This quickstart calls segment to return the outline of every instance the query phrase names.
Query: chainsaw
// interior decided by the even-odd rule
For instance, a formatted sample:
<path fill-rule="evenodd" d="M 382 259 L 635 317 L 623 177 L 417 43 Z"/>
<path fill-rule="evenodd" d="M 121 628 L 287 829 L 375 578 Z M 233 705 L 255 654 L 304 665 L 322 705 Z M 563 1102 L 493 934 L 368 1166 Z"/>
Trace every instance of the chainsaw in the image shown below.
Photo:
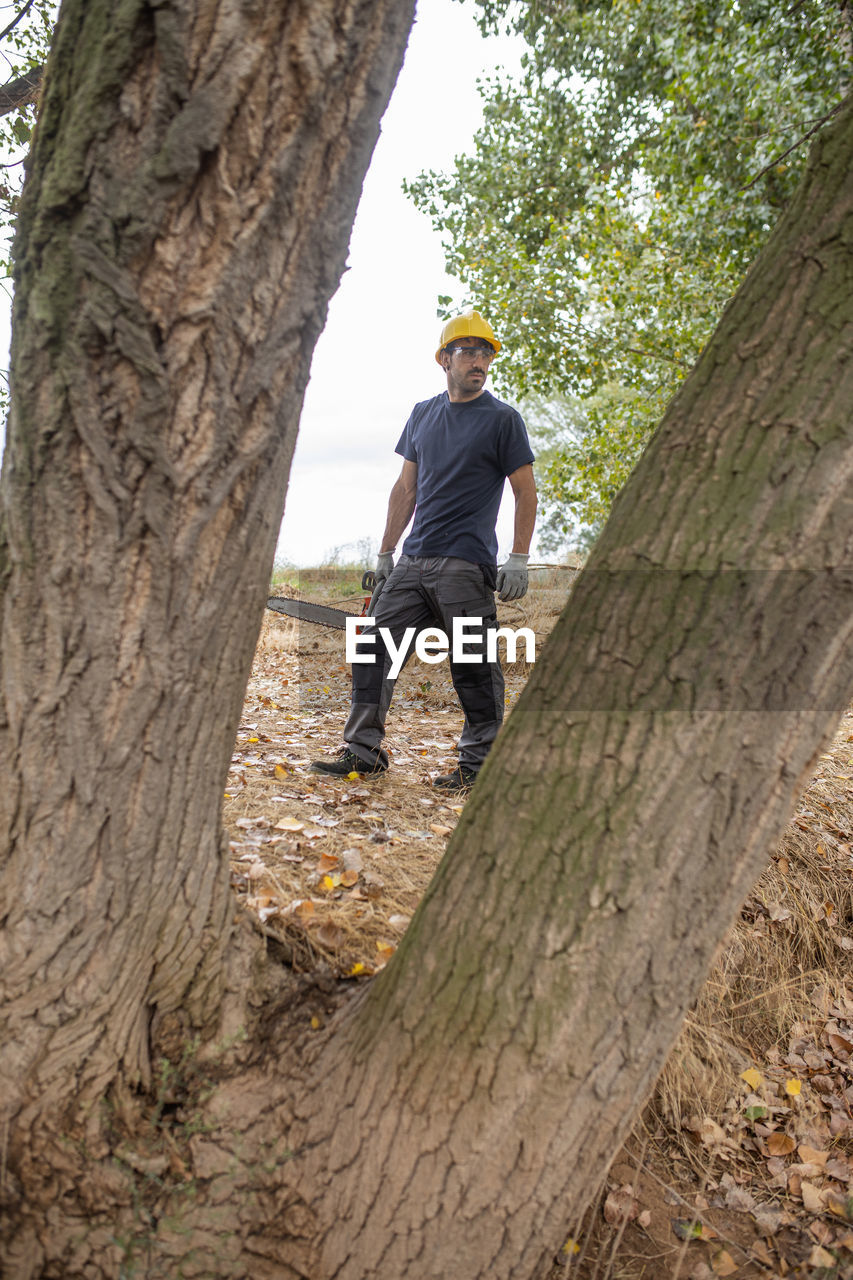
<path fill-rule="evenodd" d="M 372 614 L 379 593 L 376 588 L 376 579 L 374 571 L 368 571 L 363 574 L 361 586 L 366 593 L 360 614 L 356 614 L 300 599 L 294 599 L 272 596 L 267 599 L 266 606 L 270 610 L 300 619 L 336 629 L 345 629 L 348 617 L 366 617 Z"/>

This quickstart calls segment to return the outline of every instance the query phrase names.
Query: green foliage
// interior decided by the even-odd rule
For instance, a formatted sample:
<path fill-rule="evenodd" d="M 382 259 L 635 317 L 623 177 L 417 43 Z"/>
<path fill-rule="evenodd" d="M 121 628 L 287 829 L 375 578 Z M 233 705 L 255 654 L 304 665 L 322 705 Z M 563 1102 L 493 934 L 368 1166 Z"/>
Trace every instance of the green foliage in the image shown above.
<path fill-rule="evenodd" d="M 7 84 L 34 68 L 41 66 L 46 60 L 58 11 L 58 5 L 47 0 L 15 0 L 13 4 L 0 5 L 0 52 L 2 64 L 0 83 Z M 0 289 L 11 299 L 11 268 L 10 251 L 18 200 L 23 181 L 25 160 L 36 115 L 35 104 L 26 104 L 0 117 Z M 5 411 L 8 401 L 8 375 L 5 368 L 0 368 L 0 410 Z"/>
<path fill-rule="evenodd" d="M 25 73 L 44 64 L 48 54 L 59 5 L 48 0 L 16 0 L 12 5 L 0 5 L 0 25 L 2 64 L 1 83 L 9 83 Z M 16 203 L 22 183 L 24 163 L 35 121 L 36 109 L 34 104 L 26 104 L 0 118 L 0 225 L 3 243 L 0 269 L 5 279 L 10 276 L 8 241 L 14 221 Z"/>
<path fill-rule="evenodd" d="M 502 24 L 525 37 L 528 47 L 521 81 L 494 79 L 482 84 L 485 118 L 472 155 L 460 156 L 452 174 L 427 173 L 409 186 L 409 194 L 443 233 L 448 269 L 492 320 L 508 354 L 493 368 L 497 387 L 521 400 L 534 437 L 546 452 L 538 472 L 557 532 L 598 526 L 653 429 L 796 187 L 808 147 L 796 145 L 840 99 L 849 69 L 849 10 L 821 0 L 556 0 L 480 0 L 482 29 L 496 32 Z M 542 407 L 552 399 L 573 408 L 562 440 Z"/>

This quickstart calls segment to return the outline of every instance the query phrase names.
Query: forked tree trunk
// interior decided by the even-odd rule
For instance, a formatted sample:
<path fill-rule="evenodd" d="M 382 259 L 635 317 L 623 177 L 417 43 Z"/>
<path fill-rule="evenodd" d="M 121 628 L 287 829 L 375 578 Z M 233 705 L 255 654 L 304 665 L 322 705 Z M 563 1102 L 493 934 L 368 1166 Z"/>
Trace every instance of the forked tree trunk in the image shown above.
<path fill-rule="evenodd" d="M 31 1137 L 41 1120 L 72 1103 L 99 1121 L 95 1104 L 111 1080 L 147 1081 L 151 1040 L 233 1030 L 242 1017 L 243 988 L 228 1024 L 226 959 L 243 954 L 232 934 L 226 851 L 220 828 L 221 796 L 264 602 L 311 353 L 342 271 L 362 181 L 413 20 L 409 0 L 64 0 L 18 224 L 12 403 L 2 481 L 0 580 L 2 695 L 0 702 L 0 838 L 3 934 L 0 943 L 0 1139 L 5 1177 L 10 1149 L 31 1180 L 56 1173 Z"/>
<path fill-rule="evenodd" d="M 340 270 L 358 190 L 411 19 L 410 5 L 391 1 L 71 0 L 64 7 L 21 221 L 14 358 L 15 398 L 2 483 L 2 689 L 0 830 L 11 833 L 4 852 L 1 1063 L 6 1113 L 0 1143 L 4 1195 L 45 1182 L 44 1204 L 58 1200 L 83 1157 L 93 1157 L 103 1198 L 135 1212 L 97 1143 L 97 1100 L 115 1075 L 145 1080 L 149 1039 L 222 1025 L 230 920 L 218 806 L 260 614 L 310 352 Z M 206 1202 L 177 1225 L 145 1221 L 147 1274 L 361 1280 L 532 1277 L 546 1263 L 647 1093 L 708 964 L 851 692 L 853 565 L 851 314 L 851 114 L 848 108 L 818 146 L 802 193 L 739 295 L 634 475 L 471 800 L 439 874 L 391 966 L 317 1046 L 307 1081 L 277 1082 L 289 1105 L 243 1155 L 240 1233 L 226 1209 L 233 1155 L 206 1132 L 193 1149 Z M 120 1274 L 119 1228 L 107 1214 L 97 1219 L 97 1264 L 62 1222 L 63 1204 L 0 1252 L 11 1276 Z M 93 1115 L 91 1145 L 24 1148 L 71 1102 Z M 233 1118 L 242 1123 L 274 1093 L 279 1066 L 258 1066 L 252 1091 L 232 1089 Z M 207 1126 L 226 1121 L 227 1086 L 208 1103 Z M 85 1235 L 86 1185 L 72 1208 Z"/>
<path fill-rule="evenodd" d="M 815 759 L 853 693 L 853 115 L 849 106 L 816 147 L 804 186 L 637 466 L 468 803 L 445 858 L 393 961 L 363 998 L 333 1026 L 317 1057 L 290 1141 L 297 1157 L 282 1172 L 320 1222 L 316 1255 L 301 1273 L 313 1280 L 497 1280 L 538 1276 L 563 1241 L 647 1095 L 728 926 L 761 870 Z"/>

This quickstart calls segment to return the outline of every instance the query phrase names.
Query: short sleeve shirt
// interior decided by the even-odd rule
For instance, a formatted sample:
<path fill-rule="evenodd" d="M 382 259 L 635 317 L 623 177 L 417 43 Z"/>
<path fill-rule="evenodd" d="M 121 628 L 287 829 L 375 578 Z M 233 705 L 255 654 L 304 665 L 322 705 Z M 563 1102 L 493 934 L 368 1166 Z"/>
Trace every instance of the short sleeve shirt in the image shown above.
<path fill-rule="evenodd" d="M 445 392 L 414 407 L 395 451 L 418 466 L 414 524 L 402 547 L 403 554 L 418 556 L 451 556 L 486 565 L 495 565 L 497 552 L 496 523 L 506 477 L 534 460 L 524 423 L 518 411 L 484 391 L 473 400 L 453 403 Z"/>

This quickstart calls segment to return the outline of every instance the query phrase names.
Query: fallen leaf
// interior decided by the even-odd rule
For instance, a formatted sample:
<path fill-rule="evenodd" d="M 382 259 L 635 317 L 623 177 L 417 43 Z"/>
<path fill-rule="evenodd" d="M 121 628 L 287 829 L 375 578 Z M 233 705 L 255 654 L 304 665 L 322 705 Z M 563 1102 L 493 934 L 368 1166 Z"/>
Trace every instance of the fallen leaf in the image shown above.
<path fill-rule="evenodd" d="M 312 935 L 323 945 L 331 949 L 336 949 L 342 945 L 345 936 L 343 930 L 331 921 L 326 920 Z"/>
<path fill-rule="evenodd" d="M 819 1268 L 835 1268 L 838 1260 L 826 1249 L 819 1245 L 815 1245 L 812 1249 L 809 1259 L 809 1263 L 810 1267 Z"/>
<path fill-rule="evenodd" d="M 793 1137 L 781 1132 L 774 1132 L 767 1137 L 766 1142 L 768 1150 L 772 1156 L 780 1156 L 789 1154 L 796 1148 L 796 1141 Z"/>
<path fill-rule="evenodd" d="M 804 1207 L 810 1213 L 818 1214 L 822 1212 L 824 1208 L 824 1194 L 820 1189 L 804 1179 L 801 1183 L 801 1194 Z"/>
<path fill-rule="evenodd" d="M 346 888 L 350 888 L 356 884 L 358 880 L 358 872 L 353 870 L 344 870 L 340 876 L 340 884 Z"/>
<path fill-rule="evenodd" d="M 579 1253 L 581 1249 L 580 1244 L 572 1238 L 570 1237 L 563 1246 L 562 1252 L 567 1255 L 575 1255 Z"/>
<path fill-rule="evenodd" d="M 323 873 L 336 870 L 340 867 L 341 859 L 335 853 L 324 852 L 321 856 L 317 865 L 317 869 Z"/>
<path fill-rule="evenodd" d="M 289 771 L 281 764 L 276 764 L 274 772 L 276 778 L 281 779 L 286 779 L 289 775 Z"/>
<path fill-rule="evenodd" d="M 801 1081 L 795 1078 L 791 1078 L 785 1082 L 785 1091 L 790 1096 L 798 1096 L 801 1092 L 802 1086 Z"/>
<path fill-rule="evenodd" d="M 454 829 L 448 826 L 436 823 L 429 823 L 429 829 L 436 834 L 443 837 L 451 834 Z"/>
<path fill-rule="evenodd" d="M 755 1068 L 749 1068 L 741 1073 L 740 1078 L 745 1081 L 752 1091 L 757 1090 L 762 1082 L 762 1074 Z"/>
<path fill-rule="evenodd" d="M 814 1164 L 820 1166 L 824 1166 L 828 1160 L 829 1152 L 818 1150 L 805 1144 L 800 1144 L 798 1148 L 798 1153 L 802 1162 Z"/>
<path fill-rule="evenodd" d="M 738 1267 L 731 1255 L 727 1250 L 720 1250 L 714 1257 L 711 1264 L 714 1274 L 718 1276 L 728 1276 L 733 1274 L 737 1271 Z"/>
<path fill-rule="evenodd" d="M 773 1267 L 773 1259 L 771 1254 L 763 1240 L 755 1240 L 750 1247 L 750 1255 L 758 1261 L 769 1268 Z"/>
<path fill-rule="evenodd" d="M 634 1220 L 639 1214 L 639 1204 L 635 1197 L 632 1184 L 626 1183 L 607 1196 L 603 1209 L 604 1218 L 609 1224 L 613 1225 Z"/>
<path fill-rule="evenodd" d="M 279 830 L 295 832 L 303 832 L 305 824 L 291 817 L 285 817 L 275 824 L 274 829 Z"/>
<path fill-rule="evenodd" d="M 709 1226 L 699 1221 L 691 1219 L 673 1219 L 672 1228 L 677 1237 L 684 1241 L 698 1240 L 707 1241 L 717 1238 L 717 1233 Z"/>
<path fill-rule="evenodd" d="M 828 1210 L 837 1216 L 849 1221 L 853 1221 L 853 1196 L 841 1194 L 833 1190 L 826 1191 L 826 1206 Z"/>

